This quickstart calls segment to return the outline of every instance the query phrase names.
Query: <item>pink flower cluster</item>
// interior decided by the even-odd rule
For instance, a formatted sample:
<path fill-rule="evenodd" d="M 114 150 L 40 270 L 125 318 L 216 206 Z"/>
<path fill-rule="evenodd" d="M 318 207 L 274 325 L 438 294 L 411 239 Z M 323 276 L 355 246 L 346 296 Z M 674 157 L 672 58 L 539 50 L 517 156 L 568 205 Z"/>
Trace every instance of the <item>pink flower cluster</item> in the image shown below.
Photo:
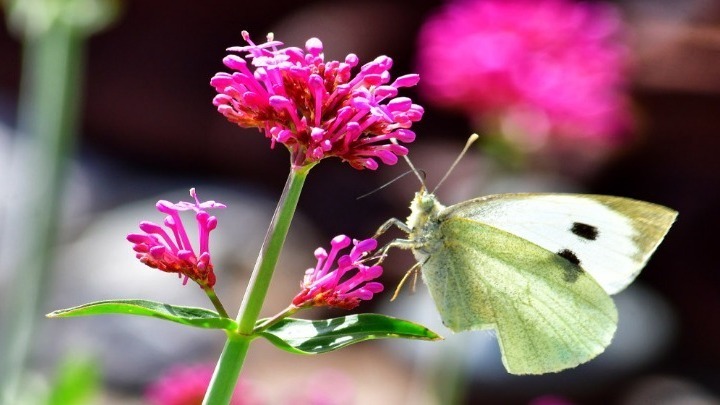
<path fill-rule="evenodd" d="M 180 276 L 184 276 L 183 285 L 189 278 L 202 286 L 213 287 L 216 281 L 209 250 L 209 232 L 217 227 L 217 218 L 208 214 L 206 210 L 213 208 L 225 208 L 224 204 L 213 201 L 200 202 L 193 187 L 189 194 L 195 199 L 195 203 L 185 202 L 172 203 L 163 199 L 157 202 L 156 207 L 161 213 L 167 214 L 163 224 L 171 231 L 173 238 L 168 234 L 162 226 L 148 221 L 140 222 L 140 229 L 145 233 L 129 234 L 126 239 L 134 244 L 133 248 L 138 259 L 148 266 L 165 272 L 176 273 Z M 179 212 L 188 210 L 194 211 L 198 227 L 199 239 L 199 255 L 196 255 L 179 214 Z"/>
<path fill-rule="evenodd" d="M 399 88 L 415 86 L 420 78 L 417 74 L 403 75 L 390 83 L 392 58 L 381 56 L 361 67 L 355 76 L 351 71 L 360 63 L 357 55 L 349 54 L 344 61 L 325 61 L 322 42 L 316 38 L 309 39 L 305 46 L 307 52 L 295 47 L 278 48 L 284 44 L 269 35 L 266 43 L 255 45 L 247 32 L 243 31 L 243 37 L 249 46 L 228 48 L 233 52 L 244 53 L 251 63 L 236 55 L 228 55 L 222 60 L 234 73 L 219 72 L 209 82 L 218 93 L 212 102 L 229 121 L 243 127 L 257 127 L 271 139 L 271 145 L 282 143 L 291 151 L 293 167 L 304 166 L 332 156 L 339 157 L 357 169 L 377 169 L 377 159 L 386 164 L 395 164 L 398 156 L 408 154 L 405 147 L 389 141 L 394 138 L 407 144 L 415 139 L 415 134 L 409 128 L 423 116 L 423 108 L 406 97 L 397 97 Z"/>
<path fill-rule="evenodd" d="M 325 306 L 352 309 L 358 306 L 361 300 L 371 300 L 373 295 L 382 291 L 383 287 L 381 283 L 368 281 L 378 278 L 382 273 L 382 267 L 378 265 L 370 266 L 365 265 L 362 260 L 370 252 L 376 249 L 378 242 L 374 239 L 367 239 L 362 241 L 352 240 L 353 246 L 349 255 L 343 255 L 338 258 L 338 253 L 351 245 L 351 239 L 343 234 L 332 239 L 330 254 L 323 248 L 316 249 L 315 256 L 318 260 L 316 267 L 308 269 L 301 285 L 302 290 L 291 302 L 296 306 Z M 334 264 L 336 268 L 332 268 Z"/>
<path fill-rule="evenodd" d="M 599 2 L 577 2 L 570 0 L 453 0 L 425 22 L 421 30 L 418 43 L 418 68 L 424 79 L 420 89 L 425 97 L 437 105 L 462 111 L 474 119 L 493 120 L 537 138 L 552 136 L 610 141 L 618 138 L 631 125 L 625 91 L 628 51 L 622 40 L 622 23 L 618 10 L 612 4 Z"/>

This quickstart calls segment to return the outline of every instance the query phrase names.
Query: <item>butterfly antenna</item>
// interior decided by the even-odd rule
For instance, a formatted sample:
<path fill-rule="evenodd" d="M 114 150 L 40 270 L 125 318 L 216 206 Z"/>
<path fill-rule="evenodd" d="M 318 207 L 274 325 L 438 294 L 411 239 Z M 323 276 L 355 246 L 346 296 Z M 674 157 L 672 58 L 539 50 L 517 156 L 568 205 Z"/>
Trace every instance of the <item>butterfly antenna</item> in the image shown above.
<path fill-rule="evenodd" d="M 407 156 L 408 155 L 403 155 L 403 157 L 413 173 L 414 173 L 419 180 L 422 186 L 425 191 L 427 188 L 425 182 L 423 178 L 420 174 L 420 172 L 413 164 Z M 397 145 L 399 144 L 395 138 L 391 138 L 391 142 Z"/>
<path fill-rule="evenodd" d="M 432 192 L 433 195 L 440 186 L 447 178 L 467 152 L 469 148 L 475 141 L 479 139 L 479 136 L 474 132 L 468 139 L 463 149 L 442 178 L 435 187 Z"/>
<path fill-rule="evenodd" d="M 404 177 L 409 174 L 414 173 L 414 170 L 411 169 L 399 175 L 393 179 L 378 187 L 374 189 L 369 192 L 362 195 L 356 198 L 356 200 L 359 200 L 387 187 L 393 183 Z M 423 177 L 425 173 L 425 172 L 421 170 L 419 170 L 423 173 Z"/>

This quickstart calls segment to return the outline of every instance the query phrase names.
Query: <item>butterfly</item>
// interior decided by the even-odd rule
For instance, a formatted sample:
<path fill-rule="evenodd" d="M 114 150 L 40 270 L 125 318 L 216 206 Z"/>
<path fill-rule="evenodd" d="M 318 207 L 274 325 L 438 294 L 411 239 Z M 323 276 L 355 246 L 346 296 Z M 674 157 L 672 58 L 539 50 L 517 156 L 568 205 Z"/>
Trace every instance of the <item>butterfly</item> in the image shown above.
<path fill-rule="evenodd" d="M 664 206 L 628 198 L 601 195 L 536 193 L 500 194 L 477 198 L 446 207 L 423 186 L 411 202 L 411 213 L 404 223 L 396 219 L 389 220 L 378 231 L 378 235 L 395 225 L 408 234 L 407 238 L 393 240 L 386 246 L 412 250 L 444 325 L 455 332 L 493 329 L 498 339 L 505 367 L 511 374 L 540 374 L 560 371 L 587 362 L 603 352 L 610 343 L 617 328 L 618 315 L 611 295 L 621 291 L 636 278 L 675 220 L 677 212 Z"/>

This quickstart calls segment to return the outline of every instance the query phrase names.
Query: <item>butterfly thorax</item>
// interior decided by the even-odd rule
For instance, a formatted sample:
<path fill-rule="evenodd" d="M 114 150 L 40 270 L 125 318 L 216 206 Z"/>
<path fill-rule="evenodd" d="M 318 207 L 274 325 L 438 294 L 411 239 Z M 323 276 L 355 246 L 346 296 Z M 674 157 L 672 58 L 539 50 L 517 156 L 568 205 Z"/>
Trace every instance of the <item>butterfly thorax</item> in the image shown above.
<path fill-rule="evenodd" d="M 406 224 L 410 229 L 409 238 L 414 242 L 415 246 L 413 249 L 416 255 L 420 253 L 428 254 L 432 252 L 439 223 L 438 216 L 445 208 L 436 198 L 434 194 L 427 193 L 424 189 L 416 193 L 410 207 L 412 213 L 408 216 Z"/>

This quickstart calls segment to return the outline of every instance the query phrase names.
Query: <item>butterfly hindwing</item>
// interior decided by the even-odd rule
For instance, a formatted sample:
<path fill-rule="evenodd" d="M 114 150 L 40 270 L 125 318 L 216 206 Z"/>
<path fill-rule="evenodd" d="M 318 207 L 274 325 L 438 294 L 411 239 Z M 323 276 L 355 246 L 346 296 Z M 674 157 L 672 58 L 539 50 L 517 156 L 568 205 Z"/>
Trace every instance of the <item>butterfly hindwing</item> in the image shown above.
<path fill-rule="evenodd" d="M 439 244 L 435 253 L 431 253 L 422 267 L 423 276 L 445 324 L 454 331 L 492 328 L 496 330 L 506 368 L 514 374 L 537 374 L 562 370 L 585 362 L 602 352 L 610 342 L 616 327 L 617 315 L 613 302 L 601 286 L 585 273 L 580 267 L 563 257 L 512 234 L 467 218 L 451 217 L 441 222 L 433 237 Z"/>

